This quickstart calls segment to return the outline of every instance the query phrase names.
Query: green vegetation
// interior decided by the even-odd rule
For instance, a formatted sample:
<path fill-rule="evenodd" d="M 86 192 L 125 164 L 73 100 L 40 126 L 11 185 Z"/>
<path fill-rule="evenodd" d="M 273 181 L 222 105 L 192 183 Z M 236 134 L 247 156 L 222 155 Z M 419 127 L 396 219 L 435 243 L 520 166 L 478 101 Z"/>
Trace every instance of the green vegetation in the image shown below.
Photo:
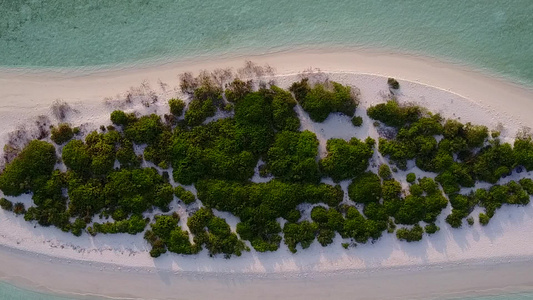
<path fill-rule="evenodd" d="M 121 220 L 113 222 L 107 222 L 102 224 L 95 222 L 92 227 L 88 227 L 88 232 L 92 235 L 96 235 L 96 233 L 112 234 L 117 233 L 123 233 L 136 234 L 144 231 L 149 219 L 145 219 L 139 215 L 134 215 L 127 219 Z M 85 226 L 85 223 L 82 224 Z"/>
<path fill-rule="evenodd" d="M 352 201 L 359 203 L 366 203 L 379 202 L 382 195 L 381 179 L 376 174 L 371 172 L 367 172 L 360 175 L 355 178 L 349 186 L 348 191 L 349 196 Z"/>
<path fill-rule="evenodd" d="M 183 100 L 179 99 L 173 99 L 175 98 L 168 100 L 170 111 L 174 116 L 178 117 L 182 115 L 184 110 L 186 106 L 186 104 Z"/>
<path fill-rule="evenodd" d="M 276 251 L 283 241 L 291 252 L 310 247 L 315 240 L 322 246 L 330 245 L 336 237 L 341 237 L 345 248 L 377 240 L 386 231 L 408 242 L 422 240 L 425 231 L 429 236 L 440 230 L 435 223 L 449 201 L 453 210 L 445 219 L 452 228 L 462 227 L 464 219 L 471 225 L 475 222 L 470 216 L 476 206 L 485 210 L 479 216 L 479 224 L 486 225 L 502 205 L 527 205 L 533 192 L 533 179 L 523 177 L 517 181 L 500 180 L 515 171 L 533 170 L 533 141 L 526 135 L 519 136 L 513 144 L 503 143 L 485 127 L 442 118 L 414 105 L 405 105 L 393 100 L 368 108 L 367 112 L 381 135 L 377 142 L 369 137 L 364 140 L 332 138 L 325 143 L 327 153 L 319 157 L 319 141 L 315 133 L 302 129 L 295 107 L 300 104 L 313 121 L 322 122 L 332 113 L 338 112 L 351 117 L 355 126 L 361 126 L 362 117 L 354 117 L 358 101 L 351 88 L 334 82 L 311 84 L 305 79 L 292 85 L 289 91 L 265 84 L 255 91 L 253 82 L 236 79 L 229 83 L 203 73 L 198 78 L 185 74 L 180 84 L 189 104 L 179 99 L 168 100 L 171 113 L 163 118 L 154 114 L 141 116 L 117 110 L 109 116 L 114 125 L 74 138 L 74 130 L 66 123 L 52 129 L 52 139 L 61 153 L 61 160 L 56 155 L 56 146 L 35 139 L 22 149 L 10 149 L 19 154 L 8 160 L 0 178 L 0 188 L 7 198 L 30 193 L 33 201 L 27 208 L 20 202 L 0 198 L 0 206 L 42 226 L 53 226 L 78 236 L 86 232 L 90 234 L 142 233 L 151 247 L 150 253 L 154 258 L 168 251 L 180 254 L 196 254 L 204 249 L 212 256 L 233 257 L 249 250 L 247 242 L 258 252 Z M 239 221 L 234 231 L 218 212 L 232 213 Z M 181 220 L 172 204 L 175 196 L 182 209 L 186 205 L 188 215 Z M 396 172 L 414 167 L 433 175 L 419 178 L 413 173 Z M 262 183 L 251 182 L 256 167 L 262 177 L 269 177 Z M 324 182 L 349 182 L 347 196 L 338 185 Z M 373 157 L 378 150 L 387 162 L 378 165 Z M 392 177 L 406 176 L 408 190 Z M 483 181 L 486 188 L 472 189 L 477 181 Z M 218 110 L 224 110 L 222 119 L 212 118 Z"/>
<path fill-rule="evenodd" d="M 231 232 L 229 225 L 225 221 L 224 219 L 214 216 L 211 210 L 206 208 L 201 208 L 188 218 L 187 224 L 191 232 L 194 236 L 194 242 L 197 249 L 200 250 L 203 245 L 208 249 L 210 257 L 220 253 L 224 254 L 224 258 L 229 258 L 233 255 L 240 256 L 243 251 L 249 251 L 248 247 L 239 239 L 235 233 Z"/>
<path fill-rule="evenodd" d="M 420 225 L 416 224 L 416 225 L 411 228 L 412 229 L 405 228 L 401 228 L 396 231 L 397 238 L 401 240 L 404 240 L 408 242 L 419 241 L 421 240 L 424 232 L 424 230 Z"/>
<path fill-rule="evenodd" d="M 46 142 L 37 140 L 33 140 L 27 145 L 13 161 L 6 166 L 0 177 L 0 188 L 6 196 L 17 196 L 38 189 L 51 175 L 57 159 L 54 146 Z"/>
<path fill-rule="evenodd" d="M 194 254 L 199 252 L 200 248 L 197 246 L 192 244 L 189 239 L 189 232 L 182 230 L 178 223 L 180 219 L 176 213 L 172 215 L 160 215 L 155 217 L 155 222 L 150 225 L 151 229 L 146 231 L 144 237 L 152 247 L 150 254 L 153 257 L 158 257 L 168 251 L 180 254 Z"/>
<path fill-rule="evenodd" d="M 379 176 L 384 180 L 390 180 L 392 177 L 392 173 L 390 167 L 386 164 L 381 164 L 378 171 Z"/>
<path fill-rule="evenodd" d="M 195 195 L 191 192 L 186 190 L 182 187 L 181 186 L 177 186 L 174 190 L 174 195 L 175 193 L 176 197 L 183 201 L 186 205 L 193 203 L 196 199 Z"/>
<path fill-rule="evenodd" d="M 388 78 L 387 83 L 391 89 L 395 89 L 395 90 L 399 89 L 400 85 L 398 81 L 396 79 L 392 78 Z"/>
<path fill-rule="evenodd" d="M 294 82 L 290 88 L 290 91 L 294 93 L 296 100 L 309 115 L 312 120 L 316 122 L 323 122 L 328 117 L 330 113 L 339 112 L 353 118 L 358 103 L 357 98 L 349 86 L 344 86 L 336 82 L 332 82 L 318 83 L 313 86 L 311 86 L 308 79 L 304 78 L 299 82 Z"/>
<path fill-rule="evenodd" d="M 318 141 L 315 134 L 308 131 L 300 132 L 283 131 L 276 135 L 275 140 L 268 152 L 267 159 L 267 167 L 272 175 L 280 179 L 290 182 L 301 182 L 318 183 L 321 177 L 316 159 L 318 154 Z"/>
<path fill-rule="evenodd" d="M 63 144 L 73 138 L 74 134 L 73 130 L 68 123 L 61 123 L 56 127 L 52 127 L 51 132 L 51 138 L 53 142 L 59 145 Z"/>
<path fill-rule="evenodd" d="M 353 126 L 358 127 L 359 127 L 363 124 L 363 120 L 362 117 L 358 116 L 354 116 L 351 120 Z"/>
<path fill-rule="evenodd" d="M 413 173 L 409 173 L 408 175 L 407 173 L 406 180 L 409 183 L 414 183 L 416 180 L 416 175 Z"/>
<path fill-rule="evenodd" d="M 369 167 L 369 160 L 373 154 L 373 149 L 374 141 L 369 137 L 364 143 L 354 137 L 348 142 L 342 139 L 328 139 L 326 148 L 328 152 L 327 156 L 319 162 L 322 172 L 326 175 L 330 177 L 336 182 L 353 178 L 362 173 Z"/>
<path fill-rule="evenodd" d="M 0 207 L 5 210 L 8 211 L 13 211 L 13 203 L 5 198 L 0 198 Z"/>
<path fill-rule="evenodd" d="M 428 234 L 433 234 L 439 231 L 441 229 L 438 226 L 433 223 L 430 223 L 424 227 L 424 231 Z"/>

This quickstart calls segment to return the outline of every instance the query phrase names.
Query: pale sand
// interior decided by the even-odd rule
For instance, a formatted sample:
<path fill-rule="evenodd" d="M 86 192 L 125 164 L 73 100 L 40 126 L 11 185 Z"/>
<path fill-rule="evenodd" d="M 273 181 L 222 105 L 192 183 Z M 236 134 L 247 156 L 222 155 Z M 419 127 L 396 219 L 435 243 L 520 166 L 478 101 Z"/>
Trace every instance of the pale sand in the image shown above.
<path fill-rule="evenodd" d="M 467 263 L 420 269 L 384 269 L 361 272 L 343 272 L 314 274 L 304 273 L 293 273 L 257 276 L 233 274 L 188 272 L 179 274 L 158 269 L 148 272 L 127 268 L 118 273 L 113 266 L 102 264 L 87 265 L 43 256 L 36 256 L 9 249 L 0 248 L 0 275 L 2 279 L 20 286 L 47 293 L 75 296 L 83 300 L 87 296 L 102 296 L 123 299 L 218 299 L 222 300 L 245 299 L 292 299 L 296 300 L 325 299 L 442 299 L 454 297 L 489 295 L 512 292 L 529 291 L 533 290 L 533 278 L 531 274 L 533 261 L 519 261 L 504 263 L 485 264 Z"/>
<path fill-rule="evenodd" d="M 450 206 L 439 217 L 440 232 L 417 243 L 410 244 L 398 241 L 393 235 L 386 234 L 375 244 L 362 245 L 347 251 L 340 247 L 341 239 L 337 236 L 335 244 L 323 249 L 316 242 L 307 250 L 292 255 L 283 244 L 277 253 L 245 253 L 242 257 L 229 260 L 208 257 L 205 251 L 194 257 L 167 255 L 155 260 L 148 256 L 148 247 L 140 235 L 135 236 L 123 235 L 90 237 L 85 233 L 80 239 L 52 228 L 37 227 L 10 213 L 0 212 L 0 244 L 21 250 L 26 254 L 1 251 L 2 272 L 9 275 L 8 280 L 59 291 L 117 296 L 134 295 L 143 299 L 151 295 L 159 299 L 181 297 L 185 299 L 228 298 L 238 293 L 249 298 L 274 298 L 282 294 L 309 299 L 336 298 L 359 295 L 364 299 L 397 297 L 401 299 L 451 293 L 504 288 L 533 287 L 528 271 L 531 263 L 500 265 L 512 260 L 533 261 L 533 205 L 522 207 L 503 207 L 486 228 L 478 224 L 458 230 L 452 229 L 444 222 Z M 448 117 L 453 117 L 494 128 L 501 122 L 504 126 L 504 135 L 509 139 L 523 126 L 533 127 L 533 119 L 528 117 L 533 99 L 531 90 L 497 79 L 427 59 L 376 53 L 287 53 L 247 58 L 259 64 L 268 63 L 276 69 L 275 82 L 283 87 L 298 79 L 297 73 L 310 67 L 327 71 L 330 79 L 360 87 L 362 102 L 357 115 L 365 116 L 365 107 L 383 101 L 387 91 L 386 78 L 370 74 L 400 78 L 401 90 L 398 100 L 416 102 Z M 156 91 L 158 79 L 172 86 L 165 92 L 158 90 L 162 100 L 177 95 L 172 87 L 177 85 L 177 74 L 185 71 L 242 66 L 243 58 L 233 60 L 200 62 L 85 74 L 79 73 L 25 73 L 9 71 L 0 72 L 0 140 L 5 141 L 8 132 L 40 114 L 48 114 L 51 101 L 60 98 L 70 103 L 79 112 L 69 115 L 67 120 L 75 125 L 85 124 L 90 129 L 109 122 L 109 112 L 123 104 L 113 101 L 105 106 L 102 100 L 107 97 L 123 98 L 125 91 L 146 79 Z M 326 139 L 333 137 L 341 138 L 378 136 L 367 117 L 362 128 L 355 130 L 346 117 L 332 116 L 322 124 L 313 124 L 305 114 L 301 114 L 303 127 L 316 133 L 320 141 L 320 153 L 324 153 Z M 164 113 L 168 109 L 163 101 L 147 109 L 137 102 L 123 108 L 131 111 Z M 456 269 L 468 262 L 476 262 L 480 266 Z M 222 213 L 234 229 L 237 220 Z M 428 266 L 445 266 L 446 270 L 424 270 Z M 27 195 L 15 200 L 31 203 Z M 406 173 L 400 172 L 394 176 L 403 179 Z M 173 203 L 181 214 L 185 208 Z M 374 159 L 378 164 L 382 159 L 378 154 Z M 399 267 L 404 269 L 400 271 L 386 270 Z M 107 264 L 101 272 L 99 264 Z"/>

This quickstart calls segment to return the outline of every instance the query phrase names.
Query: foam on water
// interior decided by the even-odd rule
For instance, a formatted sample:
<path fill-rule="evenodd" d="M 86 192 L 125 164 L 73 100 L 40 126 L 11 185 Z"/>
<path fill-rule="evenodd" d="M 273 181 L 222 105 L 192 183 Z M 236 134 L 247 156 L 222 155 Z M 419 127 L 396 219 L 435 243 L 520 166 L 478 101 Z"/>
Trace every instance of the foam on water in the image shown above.
<path fill-rule="evenodd" d="M 246 0 L 176 1 L 170 0 L 96 1 L 42 0 L 0 0 L 0 66 L 21 67 L 80 67 L 125 64 L 132 64 L 139 61 L 184 59 L 196 56 L 233 56 L 241 54 L 264 53 L 297 48 L 366 47 L 387 49 L 442 58 L 455 62 L 463 63 L 529 83 L 533 82 L 533 0 L 498 1 L 473 0 L 429 1 L 425 0 L 393 1 L 378 0 L 372 1 L 341 0 L 332 2 L 315 0 L 302 1 Z"/>

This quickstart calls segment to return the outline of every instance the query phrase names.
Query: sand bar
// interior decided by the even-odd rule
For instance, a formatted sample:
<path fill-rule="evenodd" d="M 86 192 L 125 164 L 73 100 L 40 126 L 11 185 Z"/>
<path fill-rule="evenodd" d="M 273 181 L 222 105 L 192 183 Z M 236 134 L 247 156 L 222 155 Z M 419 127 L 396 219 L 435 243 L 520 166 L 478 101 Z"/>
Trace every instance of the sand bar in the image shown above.
<path fill-rule="evenodd" d="M 478 226 L 454 230 L 443 223 L 450 207 L 437 220 L 442 232 L 415 244 L 400 243 L 393 235 L 385 235 L 377 243 L 360 246 L 347 252 L 339 246 L 339 241 L 325 249 L 316 244 L 294 256 L 283 246 L 278 252 L 265 254 L 251 253 L 235 259 L 209 258 L 204 251 L 195 257 L 167 256 L 154 260 L 146 253 L 147 245 L 140 236 L 99 236 L 77 238 L 53 228 L 38 228 L 8 213 L 0 212 L 0 242 L 3 246 L 0 255 L 2 277 L 19 285 L 68 293 L 161 299 L 204 299 L 216 297 L 222 299 L 248 298 L 252 299 L 289 297 L 296 299 L 320 299 L 358 296 L 357 299 L 409 299 L 448 294 L 466 294 L 476 291 L 492 292 L 508 288 L 513 290 L 533 288 L 530 272 L 533 259 L 533 236 L 529 233 L 533 227 L 533 208 L 531 204 L 526 207 L 503 207 L 487 227 Z M 145 80 L 156 86 L 158 80 L 177 85 L 177 74 L 185 71 L 242 66 L 243 60 L 249 59 L 259 64 L 267 63 L 276 69 L 276 81 L 282 87 L 297 79 L 297 73 L 310 68 L 319 68 L 333 80 L 357 86 L 361 89 L 363 104 L 358 114 L 364 114 L 364 107 L 383 100 L 381 95 L 387 90 L 385 76 L 397 77 L 402 83 L 401 101 L 413 101 L 450 117 L 494 127 L 502 122 L 510 138 L 522 126 L 533 127 L 533 119 L 529 118 L 533 96 L 532 90 L 457 66 L 417 57 L 377 53 L 285 53 L 216 61 L 181 63 L 93 72 L 29 72 L 6 70 L 0 72 L 0 136 L 4 137 L 14 127 L 39 114 L 47 114 L 51 103 L 59 98 L 71 103 L 79 112 L 71 122 L 92 122 L 95 126 L 107 121 L 110 107 L 103 108 L 103 99 L 121 93 Z M 316 131 L 322 147 L 328 138 L 353 136 L 353 128 L 347 119 L 332 117 L 320 125 L 302 119 L 303 128 Z M 365 136 L 373 130 L 368 124 L 361 129 Z"/>

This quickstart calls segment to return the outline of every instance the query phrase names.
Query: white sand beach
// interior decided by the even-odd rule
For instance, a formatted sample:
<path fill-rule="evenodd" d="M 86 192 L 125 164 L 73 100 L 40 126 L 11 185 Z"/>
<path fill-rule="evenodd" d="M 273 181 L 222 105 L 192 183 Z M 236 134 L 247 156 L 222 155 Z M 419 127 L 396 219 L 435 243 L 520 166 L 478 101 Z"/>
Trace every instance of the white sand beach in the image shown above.
<path fill-rule="evenodd" d="M 324 248 L 315 242 L 310 248 L 293 254 L 284 245 L 275 253 L 258 253 L 254 251 L 228 260 L 221 257 L 210 258 L 205 250 L 194 257 L 166 254 L 154 260 L 148 253 L 149 247 L 140 234 L 133 236 L 124 234 L 91 236 L 85 233 L 80 238 L 53 228 L 36 226 L 9 212 L 0 211 L 0 274 L 3 279 L 31 288 L 64 293 L 89 294 L 142 299 L 227 299 L 231 298 L 268 299 L 317 299 L 349 297 L 360 299 L 409 299 L 448 295 L 463 295 L 481 291 L 488 293 L 509 288 L 513 290 L 533 289 L 533 278 L 529 275 L 533 262 L 533 204 L 523 207 L 505 206 L 498 210 L 489 224 L 483 227 L 478 223 L 458 229 L 451 228 L 444 220 L 452 208 L 447 207 L 438 218 L 439 232 L 416 243 L 401 242 L 392 234 L 385 233 L 378 241 L 346 250 L 341 247 L 342 239 L 337 235 L 334 244 Z M 197 61 L 159 66 L 144 66 L 86 73 L 79 71 L 59 72 L 45 71 L 0 70 L 0 141 L 5 142 L 14 130 L 21 129 L 30 136 L 35 132 L 35 121 L 38 115 L 47 115 L 53 124 L 58 122 L 51 113 L 52 103 L 60 98 L 72 107 L 65 120 L 87 131 L 110 124 L 109 113 L 117 108 L 142 113 L 168 113 L 166 100 L 177 95 L 178 74 L 187 71 L 212 70 L 218 68 L 240 68 L 247 59 L 259 65 L 269 64 L 276 74 L 263 76 L 258 80 L 271 81 L 284 88 L 300 78 L 302 70 L 315 70 L 309 76 L 329 79 L 356 87 L 361 91 L 361 103 L 356 113 L 364 118 L 363 126 L 356 129 L 347 117 L 332 115 L 323 123 L 314 123 L 300 110 L 303 128 L 315 132 L 320 142 L 320 153 L 324 155 L 326 139 L 336 137 L 341 138 L 377 136 L 376 130 L 366 115 L 366 107 L 386 101 L 388 93 L 387 77 L 395 77 L 401 84 L 400 92 L 397 96 L 400 102 L 414 102 L 446 117 L 488 126 L 502 131 L 503 140 L 512 140 L 518 131 L 526 127 L 532 128 L 533 90 L 459 66 L 424 58 L 376 52 L 326 52 L 322 53 L 283 53 L 218 61 Z M 238 220 L 226 213 L 218 212 L 234 229 Z M 151 95 L 158 95 L 158 103 L 143 104 Z M 29 205 L 32 197 L 25 195 L 15 199 Z M 171 206 L 185 215 L 186 210 L 174 201 Z M 406 172 L 399 171 L 394 177 L 405 179 Z M 408 171 L 424 176 L 423 172 L 416 168 Z M 514 174 L 501 182 L 519 178 Z M 477 215 L 482 210 L 478 207 L 471 215 Z M 382 157 L 377 154 L 374 159 L 378 164 Z M 533 177 L 531 173 L 519 176 Z M 346 189 L 348 181 L 341 185 Z"/>

